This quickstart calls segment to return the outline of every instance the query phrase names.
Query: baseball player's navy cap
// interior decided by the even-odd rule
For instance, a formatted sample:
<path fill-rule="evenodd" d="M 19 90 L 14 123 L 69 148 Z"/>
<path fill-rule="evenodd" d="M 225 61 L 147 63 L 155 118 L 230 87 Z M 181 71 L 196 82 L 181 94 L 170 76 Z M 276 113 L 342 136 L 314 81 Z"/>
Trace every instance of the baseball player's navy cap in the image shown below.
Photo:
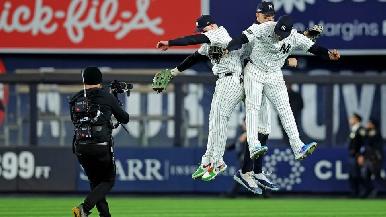
<path fill-rule="evenodd" d="M 292 30 L 293 26 L 293 22 L 291 17 L 287 15 L 284 15 L 280 17 L 275 26 L 275 27 L 274 31 L 276 35 L 277 35 L 282 39 L 283 39 L 289 36 Z"/>
<path fill-rule="evenodd" d="M 203 15 L 198 18 L 197 17 L 196 24 L 196 31 L 198 32 L 202 32 L 203 29 L 207 26 L 213 24 L 215 24 L 215 22 L 212 16 L 210 15 Z"/>
<path fill-rule="evenodd" d="M 260 13 L 273 16 L 274 14 L 275 16 L 275 11 L 273 3 L 271 2 L 262 1 L 258 6 L 257 8 L 257 12 Z"/>

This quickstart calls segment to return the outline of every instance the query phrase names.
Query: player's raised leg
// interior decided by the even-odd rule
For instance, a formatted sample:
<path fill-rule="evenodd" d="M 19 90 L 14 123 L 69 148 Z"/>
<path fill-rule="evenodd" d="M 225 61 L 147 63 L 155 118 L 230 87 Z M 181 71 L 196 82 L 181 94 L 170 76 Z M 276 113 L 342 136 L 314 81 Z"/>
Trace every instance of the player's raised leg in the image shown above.
<path fill-rule="evenodd" d="M 210 168 L 213 163 L 213 158 L 212 158 L 214 150 L 214 146 L 213 139 L 214 141 L 214 136 L 213 131 L 214 133 L 215 120 L 214 118 L 216 114 L 217 110 L 216 106 L 218 103 L 219 94 L 221 95 L 219 92 L 219 87 L 217 86 L 216 85 L 215 90 L 212 99 L 210 112 L 209 115 L 209 129 L 207 145 L 205 154 L 202 157 L 201 162 L 198 166 L 194 173 L 192 174 L 192 178 L 194 179 L 201 178 Z"/>
<path fill-rule="evenodd" d="M 259 82 L 252 71 L 248 70 L 248 65 L 245 71 L 244 85 L 246 98 L 245 100 L 246 108 L 246 118 L 247 140 L 248 144 L 251 158 L 254 159 L 258 158 L 260 155 L 264 155 L 268 149 L 267 147 L 262 147 L 258 139 L 258 129 L 257 127 L 259 124 L 258 118 L 261 102 L 263 88 L 263 84 Z"/>
<path fill-rule="evenodd" d="M 259 131 L 258 137 L 260 142 L 262 146 L 267 146 L 267 143 L 268 137 L 271 131 L 271 108 L 270 103 L 267 97 L 263 94 L 262 100 L 261 103 L 261 108 L 259 114 L 259 120 L 258 133 Z M 264 173 L 262 169 L 263 165 L 263 156 L 260 156 L 260 157 L 254 160 L 253 165 L 253 176 L 252 176 L 255 180 L 258 186 L 262 188 L 275 191 L 279 190 L 279 186 L 271 181 L 267 176 L 267 173 Z"/>
<path fill-rule="evenodd" d="M 276 191 L 279 190 L 279 186 L 271 181 L 263 171 L 262 169 L 263 165 L 263 155 L 254 160 L 250 159 L 249 151 L 246 147 L 245 151 L 243 164 L 241 170 L 234 175 L 234 180 L 243 186 L 248 190 L 254 193 L 261 192 L 261 188 L 260 191 L 253 187 L 253 185 L 249 185 L 249 176 L 244 176 L 244 174 L 249 174 L 253 178 L 256 185 L 262 188 Z M 269 101 L 265 95 L 263 95 L 259 115 L 258 138 L 262 146 L 267 146 L 266 143 L 271 130 L 271 114 L 270 105 Z"/>
<path fill-rule="evenodd" d="M 263 157 L 265 156 L 260 156 L 260 157 L 254 160 L 253 169 L 253 177 L 258 186 L 264 189 L 272 190 L 273 191 L 277 191 L 279 190 L 279 186 L 268 178 L 269 174 L 263 171 Z M 259 139 L 261 142 L 262 146 L 267 146 L 266 142 L 268 138 L 268 134 L 265 134 L 259 133 Z"/>
<path fill-rule="evenodd" d="M 216 103 L 212 106 L 211 110 L 213 110 L 212 116 L 210 118 L 215 123 L 210 130 L 210 134 L 212 139 L 213 147 L 213 158 L 214 162 L 213 167 L 209 170 L 202 176 L 202 180 L 207 181 L 213 180 L 218 174 L 222 172 L 226 169 L 226 165 L 223 160 L 223 155 L 224 155 L 227 136 L 226 135 L 229 119 L 233 111 L 244 95 L 244 91 L 243 86 L 240 82 L 240 79 L 238 75 L 234 74 L 234 75 L 225 77 L 217 80 L 216 85 L 216 91 L 221 93 L 216 99 Z"/>
<path fill-rule="evenodd" d="M 258 118 L 259 124 L 257 127 L 258 133 L 262 134 L 263 135 L 269 135 L 271 131 L 271 109 L 270 102 L 267 97 L 267 96 L 263 94 L 262 97 L 259 115 Z M 262 145 L 263 145 L 263 143 L 259 134 L 259 140 Z"/>
<path fill-rule="evenodd" d="M 289 103 L 289 99 L 282 73 L 270 73 L 266 83 L 264 87 L 264 92 L 277 110 L 281 122 L 289 138 L 290 144 L 296 159 L 299 160 L 303 159 L 309 155 L 313 152 L 317 145 L 315 142 L 305 145 L 300 139 L 298 129 L 295 121 L 294 116 Z"/>

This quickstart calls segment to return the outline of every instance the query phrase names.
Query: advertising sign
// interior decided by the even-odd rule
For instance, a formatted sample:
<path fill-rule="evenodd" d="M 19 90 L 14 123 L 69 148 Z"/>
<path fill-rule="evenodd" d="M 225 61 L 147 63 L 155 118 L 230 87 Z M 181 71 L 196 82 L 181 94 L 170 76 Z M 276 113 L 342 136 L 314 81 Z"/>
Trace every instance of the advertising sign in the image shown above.
<path fill-rule="evenodd" d="M 76 168 L 77 162 L 70 148 L 0 148 L 0 191 L 28 191 L 26 192 L 33 191 L 74 191 L 75 189 L 77 166 Z"/>
<path fill-rule="evenodd" d="M 232 187 L 236 184 L 232 177 L 239 168 L 239 163 L 236 159 L 236 153 L 232 151 L 227 152 L 224 159 L 228 166 L 226 172 L 217 177 L 214 181 L 206 182 L 199 180 L 193 180 L 191 177 L 201 159 L 204 149 L 172 148 L 151 149 L 117 148 L 116 153 L 117 177 L 113 191 L 118 192 L 224 192 L 231 191 Z M 295 161 L 291 149 L 281 148 L 271 148 L 269 152 L 264 158 L 263 170 L 272 174 L 268 177 L 280 185 L 281 191 L 296 192 L 349 192 L 348 173 L 348 151 L 344 148 L 319 148 L 309 157 L 302 161 Z M 89 190 L 87 179 L 82 170 L 80 169 L 78 190 L 85 191 Z M 380 191 L 386 191 L 386 186 L 384 186 Z M 382 174 L 385 175 L 383 170 Z"/>
<path fill-rule="evenodd" d="M 386 1 L 384 0 L 291 0 L 272 0 L 276 11 L 276 19 L 285 14 L 289 14 L 294 20 L 295 24 L 295 28 L 302 31 L 316 24 L 322 24 L 324 28 L 323 36 L 318 39 L 319 43 L 329 48 L 335 48 L 341 50 L 343 54 L 358 55 L 386 54 Z M 257 6 L 260 1 L 251 0 L 247 0 L 240 4 L 236 1 L 226 0 L 215 0 L 211 2 L 211 13 L 218 21 L 222 25 L 228 28 L 233 36 L 241 35 L 241 31 L 251 25 L 255 20 L 255 14 Z"/>
<path fill-rule="evenodd" d="M 131 1 L 123 0 L 78 0 L 68 1 L 46 0 L 35 0 L 29 1 L 17 0 L 9 1 L 0 2 L 0 52 L 45 52 L 54 53 L 58 52 L 75 53 L 97 53 L 101 52 L 122 53 L 154 52 L 156 43 L 163 38 L 166 39 L 194 32 L 195 26 L 194 20 L 201 14 L 202 8 L 201 1 L 159 0 L 135 0 Z M 181 10 L 182 7 L 189 10 Z M 185 50 L 190 48 L 185 46 Z"/>

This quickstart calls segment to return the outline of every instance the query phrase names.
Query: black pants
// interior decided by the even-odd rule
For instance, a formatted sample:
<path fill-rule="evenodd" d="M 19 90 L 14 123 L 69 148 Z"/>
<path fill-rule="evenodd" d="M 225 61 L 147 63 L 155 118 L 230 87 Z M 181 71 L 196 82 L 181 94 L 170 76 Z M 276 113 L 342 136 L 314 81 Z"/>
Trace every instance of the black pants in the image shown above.
<path fill-rule="evenodd" d="M 257 174 L 262 172 L 263 161 L 263 157 L 265 156 L 261 156 L 255 160 L 250 159 L 250 155 L 248 147 L 246 147 L 244 151 L 245 151 L 244 156 L 244 160 L 242 164 L 242 173 L 247 173 L 245 172 L 253 171 Z M 259 133 L 258 136 L 262 146 L 266 146 L 266 142 L 268 138 L 268 135 Z M 248 144 L 245 145 L 248 146 Z"/>
<path fill-rule="evenodd" d="M 95 205 L 101 217 L 110 217 L 109 207 L 106 199 L 106 195 L 112 188 L 114 184 L 116 171 L 115 170 L 115 165 L 113 157 L 113 154 L 110 150 L 110 146 L 90 145 L 78 145 L 77 148 L 78 159 L 90 181 L 90 185 L 91 191 L 84 200 L 83 205 L 84 208 L 88 213 Z"/>
<path fill-rule="evenodd" d="M 357 161 L 356 157 L 350 157 L 349 162 L 349 181 L 351 189 L 351 196 L 356 197 L 367 197 L 373 189 L 373 184 L 371 178 L 371 172 L 368 164 L 362 165 L 363 166 L 358 165 L 356 161 Z"/>
<path fill-rule="evenodd" d="M 358 197 L 360 193 L 360 169 L 358 165 L 357 166 L 356 158 L 354 157 L 350 157 L 349 162 L 349 182 L 351 190 L 351 196 L 356 197 Z"/>

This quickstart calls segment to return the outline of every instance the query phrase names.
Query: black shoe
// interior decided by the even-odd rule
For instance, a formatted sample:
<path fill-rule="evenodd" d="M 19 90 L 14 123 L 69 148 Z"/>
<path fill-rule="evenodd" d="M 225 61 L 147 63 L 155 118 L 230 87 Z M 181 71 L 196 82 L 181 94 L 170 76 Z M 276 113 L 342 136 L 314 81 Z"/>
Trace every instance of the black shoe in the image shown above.
<path fill-rule="evenodd" d="M 82 204 L 76 207 L 72 208 L 72 212 L 74 216 L 75 217 L 89 217 L 87 216 L 91 213 L 89 213 L 85 211 L 84 212 L 83 206 Z"/>

